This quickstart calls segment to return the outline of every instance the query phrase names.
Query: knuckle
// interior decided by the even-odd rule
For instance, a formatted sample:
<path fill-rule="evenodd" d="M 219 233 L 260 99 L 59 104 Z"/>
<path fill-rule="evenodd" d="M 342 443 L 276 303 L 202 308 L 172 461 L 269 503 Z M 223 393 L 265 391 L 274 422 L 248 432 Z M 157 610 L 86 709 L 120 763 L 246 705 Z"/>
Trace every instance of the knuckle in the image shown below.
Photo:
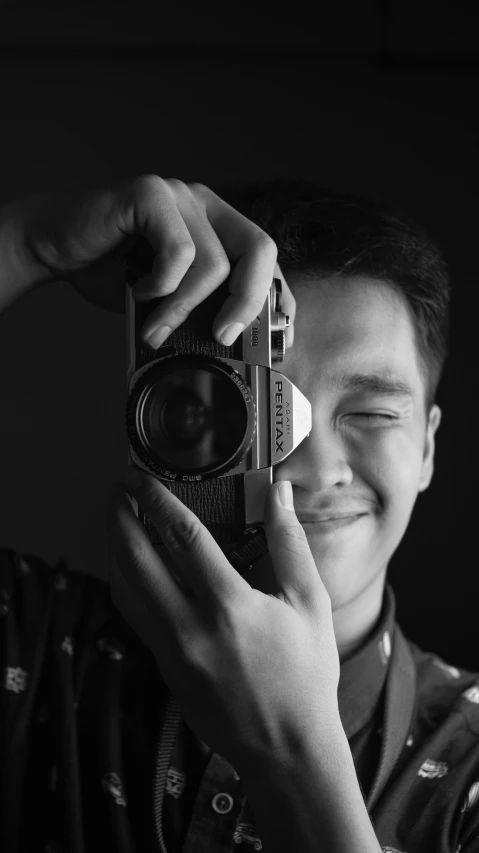
<path fill-rule="evenodd" d="M 258 229 L 254 236 L 255 245 L 258 251 L 274 260 L 277 260 L 278 250 L 275 242 L 267 233 L 260 229 Z"/>
<path fill-rule="evenodd" d="M 138 541 L 131 546 L 131 550 L 129 556 L 134 567 L 140 570 L 144 569 L 148 564 L 149 556 L 147 548 L 142 542 Z"/>
<path fill-rule="evenodd" d="M 175 193 L 179 195 L 180 194 L 184 194 L 187 189 L 188 185 L 179 179 L 175 178 L 164 179 L 165 184 Z"/>
<path fill-rule="evenodd" d="M 169 307 L 169 316 L 171 316 L 174 322 L 181 323 L 187 318 L 196 306 L 196 302 L 183 296 L 181 301 Z"/>
<path fill-rule="evenodd" d="M 176 652 L 179 669 L 189 673 L 190 679 L 197 678 L 205 668 L 202 644 L 198 637 L 198 633 L 191 630 L 190 625 L 184 624 L 176 630 L 180 638 Z"/>
<path fill-rule="evenodd" d="M 166 545 L 173 547 L 189 548 L 197 541 L 200 532 L 199 523 L 195 523 L 194 519 L 190 521 L 179 520 L 176 516 L 169 511 L 164 499 L 161 495 L 149 492 L 146 499 L 147 510 L 152 519 L 161 519 L 161 537 Z"/>
<path fill-rule="evenodd" d="M 199 525 L 192 523 L 180 522 L 175 520 L 166 525 L 163 538 L 167 545 L 174 549 L 194 549 L 199 541 L 200 533 Z"/>
<path fill-rule="evenodd" d="M 208 278 L 224 281 L 230 274 L 231 270 L 231 265 L 225 253 L 218 251 L 213 253 L 208 263 L 205 268 L 205 273 Z"/>
<path fill-rule="evenodd" d="M 210 194 L 210 189 L 203 184 L 199 182 L 188 182 L 186 185 L 192 194 L 201 198 L 204 198 L 205 196 Z"/>
<path fill-rule="evenodd" d="M 191 265 L 196 255 L 196 248 L 194 242 L 190 239 L 180 239 L 173 241 L 169 241 L 162 247 L 160 255 L 163 262 L 169 264 L 174 263 Z"/>
<path fill-rule="evenodd" d="M 162 178 L 155 174 L 151 173 L 149 174 L 143 174 L 135 177 L 132 182 L 132 187 L 135 194 L 140 197 L 147 197 L 159 190 L 164 188 L 165 182 Z"/>

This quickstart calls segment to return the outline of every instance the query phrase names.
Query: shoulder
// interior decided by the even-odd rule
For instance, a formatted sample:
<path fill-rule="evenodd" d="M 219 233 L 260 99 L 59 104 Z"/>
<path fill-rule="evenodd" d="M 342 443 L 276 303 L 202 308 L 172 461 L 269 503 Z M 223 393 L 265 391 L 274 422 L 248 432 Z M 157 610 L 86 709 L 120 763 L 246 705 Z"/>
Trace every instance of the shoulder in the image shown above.
<path fill-rule="evenodd" d="M 32 638 L 36 635 L 49 633 L 56 628 L 69 634 L 79 629 L 93 631 L 104 623 L 112 611 L 108 584 L 93 576 L 70 570 L 64 560 L 60 560 L 53 566 L 37 556 L 18 552 L 8 548 L 0 548 L 0 616 L 8 622 L 10 629 L 9 636 L 13 635 Z"/>
<path fill-rule="evenodd" d="M 472 671 L 452 664 L 436 653 L 423 650 L 414 643 L 407 640 L 415 664 L 417 679 L 417 707 L 421 716 L 433 726 L 441 724 L 447 716 L 453 712 L 458 713 L 471 728 L 473 732 L 479 736 L 479 671 Z"/>
<path fill-rule="evenodd" d="M 392 849 L 455 853 L 462 849 L 472 849 L 467 846 L 472 839 L 479 838 L 479 673 L 456 666 L 435 653 L 423 650 L 410 640 L 406 640 L 414 662 L 416 677 L 416 702 L 408 736 L 377 810 L 378 826 Z"/>
<path fill-rule="evenodd" d="M 95 576 L 72 570 L 62 558 L 52 565 L 35 555 L 20 552 L 7 548 L 0 548 L 0 619 L 5 623 L 10 657 L 18 657 L 21 651 L 29 650 L 26 657 L 37 657 L 59 642 L 66 651 L 84 653 L 92 646 L 102 647 L 111 640 L 121 644 L 121 648 L 130 650 L 135 655 L 146 650 L 138 636 L 130 627 L 112 604 L 109 584 Z"/>
<path fill-rule="evenodd" d="M 46 596 L 53 590 L 64 592 L 69 589 L 98 597 L 108 596 L 109 587 L 106 582 L 92 575 L 71 570 L 64 559 L 59 559 L 53 566 L 38 556 L 16 551 L 10 548 L 0 547 L 0 588 L 6 590 L 14 595 L 26 594 L 34 588 L 41 592 Z"/>

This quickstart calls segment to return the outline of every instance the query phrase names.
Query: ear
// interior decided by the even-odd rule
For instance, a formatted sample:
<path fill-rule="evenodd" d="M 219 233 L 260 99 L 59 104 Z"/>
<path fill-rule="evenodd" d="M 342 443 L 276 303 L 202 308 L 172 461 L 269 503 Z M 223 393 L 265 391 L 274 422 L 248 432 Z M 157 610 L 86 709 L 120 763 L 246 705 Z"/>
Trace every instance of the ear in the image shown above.
<path fill-rule="evenodd" d="M 430 410 L 427 422 L 421 473 L 419 484 L 419 492 L 426 490 L 430 484 L 434 470 L 435 434 L 437 429 L 441 421 L 442 415 L 441 410 L 435 403 Z"/>

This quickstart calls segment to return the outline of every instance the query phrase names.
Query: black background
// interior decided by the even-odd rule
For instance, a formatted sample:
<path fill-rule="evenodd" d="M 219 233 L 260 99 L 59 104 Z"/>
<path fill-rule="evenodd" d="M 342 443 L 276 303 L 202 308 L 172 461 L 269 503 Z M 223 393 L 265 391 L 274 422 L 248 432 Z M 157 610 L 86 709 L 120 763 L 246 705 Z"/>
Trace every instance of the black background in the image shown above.
<path fill-rule="evenodd" d="M 478 153 L 478 29 L 469 4 L 449 1 L 428 6 L 411 2 L 311 5 L 296 3 L 281 12 L 271 4 L 199 4 L 17 3 L 2 5 L 0 31 L 0 201 L 44 190 L 103 183 L 112 179 L 146 172 L 204 182 L 213 188 L 247 179 L 286 175 L 311 178 L 342 190 L 368 194 L 397 203 L 422 222 L 443 247 L 453 276 L 453 326 L 450 358 L 438 397 L 444 413 L 437 440 L 436 469 L 432 487 L 418 499 L 408 531 L 390 566 L 389 577 L 396 592 L 399 620 L 407 636 L 458 666 L 479 669 L 477 602 L 476 506 L 478 466 L 476 457 Z M 68 285 L 60 282 L 24 297 L 0 317 L 0 378 L 2 393 L 0 460 L 2 474 L 0 544 L 53 561 L 64 556 L 72 568 L 107 578 L 107 556 L 104 514 L 109 484 L 120 477 L 126 458 L 126 443 L 122 428 L 124 400 L 124 319 L 84 303 Z"/>

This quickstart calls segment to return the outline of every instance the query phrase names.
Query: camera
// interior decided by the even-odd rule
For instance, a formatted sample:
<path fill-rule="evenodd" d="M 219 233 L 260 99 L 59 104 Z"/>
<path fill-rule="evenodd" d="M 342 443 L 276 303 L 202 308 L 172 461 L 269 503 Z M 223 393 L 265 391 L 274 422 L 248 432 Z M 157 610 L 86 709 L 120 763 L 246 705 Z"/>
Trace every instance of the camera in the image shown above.
<path fill-rule="evenodd" d="M 162 481 L 207 527 L 236 570 L 243 576 L 268 551 L 264 527 L 266 497 L 273 483 L 273 466 L 283 461 L 312 430 L 311 404 L 296 386 L 271 365 L 284 361 L 285 331 L 290 319 L 282 312 L 282 282 L 274 277 L 262 310 L 231 346 L 223 346 L 212 337 L 212 324 L 229 293 L 227 280 L 189 314 L 155 352 L 141 341 L 140 332 L 147 317 L 161 301 L 161 297 L 135 302 L 132 287 L 139 276 L 151 271 L 154 254 L 147 243 L 121 257 L 126 271 L 125 284 L 127 363 L 127 400 L 125 421 L 129 444 L 128 464 L 139 467 Z M 137 515 L 154 546 L 162 545 L 160 534 L 139 506 Z"/>

